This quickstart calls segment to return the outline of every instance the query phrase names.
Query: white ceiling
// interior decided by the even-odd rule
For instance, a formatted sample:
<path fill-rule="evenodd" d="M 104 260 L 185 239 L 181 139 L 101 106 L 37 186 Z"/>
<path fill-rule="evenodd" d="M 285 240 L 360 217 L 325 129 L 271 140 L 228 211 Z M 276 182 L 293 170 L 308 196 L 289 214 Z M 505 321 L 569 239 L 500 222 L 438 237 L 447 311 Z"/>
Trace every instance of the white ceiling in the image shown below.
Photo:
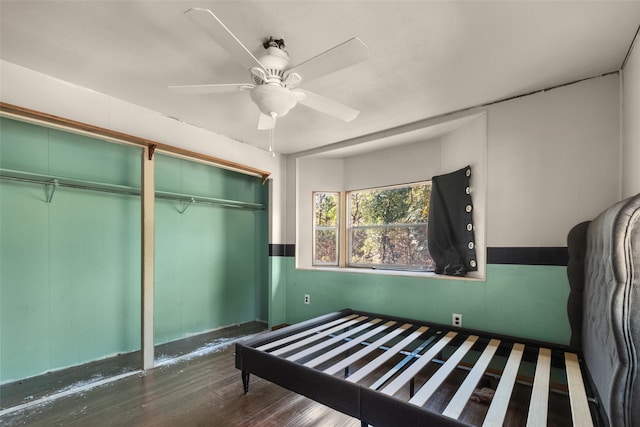
<path fill-rule="evenodd" d="M 255 55 L 260 55 L 265 37 L 285 38 L 292 63 L 299 63 L 356 35 L 368 46 L 371 59 L 300 86 L 362 111 L 353 122 L 346 123 L 299 105 L 278 121 L 275 134 L 277 152 L 292 153 L 310 150 L 463 109 L 619 70 L 640 24 L 640 1 L 319 1 L 21 1 L 0 0 L 0 57 L 4 60 L 158 111 L 163 114 L 265 149 L 268 144 L 268 131 L 257 131 L 258 111 L 246 92 L 212 95 L 185 95 L 168 92 L 167 85 L 239 82 L 249 81 L 249 74 L 182 12 L 191 6 L 211 9 Z M 399 139 L 403 144 L 425 136 L 418 131 Z"/>

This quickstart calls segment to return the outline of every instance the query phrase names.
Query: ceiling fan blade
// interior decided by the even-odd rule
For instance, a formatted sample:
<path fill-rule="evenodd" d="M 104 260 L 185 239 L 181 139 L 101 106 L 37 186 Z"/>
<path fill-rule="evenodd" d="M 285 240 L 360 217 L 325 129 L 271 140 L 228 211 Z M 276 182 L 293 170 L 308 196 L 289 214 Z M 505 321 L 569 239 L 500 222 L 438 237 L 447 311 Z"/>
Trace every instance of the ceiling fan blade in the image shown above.
<path fill-rule="evenodd" d="M 360 112 L 350 107 L 308 91 L 298 89 L 294 91 L 298 97 L 298 103 L 344 121 L 349 122 L 353 120 L 358 116 Z"/>
<path fill-rule="evenodd" d="M 290 68 L 288 72 L 292 71 L 301 75 L 305 83 L 312 80 L 361 62 L 369 58 L 368 49 L 366 45 L 356 37 L 355 37 L 320 54 Z"/>
<path fill-rule="evenodd" d="M 275 128 L 276 123 L 276 119 L 275 118 L 260 112 L 260 114 L 258 124 L 258 129 L 261 130 L 266 130 Z"/>
<path fill-rule="evenodd" d="M 173 92 L 187 94 L 206 94 L 225 93 L 234 92 L 238 90 L 244 90 L 253 88 L 254 85 L 246 83 L 231 83 L 229 84 L 213 84 L 191 85 L 175 85 L 167 87 Z"/>
<path fill-rule="evenodd" d="M 237 61 L 247 69 L 257 66 L 263 68 L 265 67 L 259 61 L 234 35 L 211 10 L 200 8 L 190 8 L 184 12 L 189 18 L 203 29 L 223 48 Z"/>

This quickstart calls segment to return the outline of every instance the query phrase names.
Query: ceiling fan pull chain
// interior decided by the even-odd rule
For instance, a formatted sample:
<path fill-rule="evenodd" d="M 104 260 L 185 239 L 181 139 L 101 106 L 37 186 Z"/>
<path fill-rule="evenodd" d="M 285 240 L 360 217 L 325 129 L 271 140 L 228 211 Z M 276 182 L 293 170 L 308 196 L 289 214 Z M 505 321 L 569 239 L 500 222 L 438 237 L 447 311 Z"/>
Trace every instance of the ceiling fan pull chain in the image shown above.
<path fill-rule="evenodd" d="M 275 157 L 275 127 L 278 114 L 274 112 L 271 112 L 270 115 L 273 120 L 273 126 L 270 128 L 269 133 L 269 152 L 271 153 L 272 157 Z"/>

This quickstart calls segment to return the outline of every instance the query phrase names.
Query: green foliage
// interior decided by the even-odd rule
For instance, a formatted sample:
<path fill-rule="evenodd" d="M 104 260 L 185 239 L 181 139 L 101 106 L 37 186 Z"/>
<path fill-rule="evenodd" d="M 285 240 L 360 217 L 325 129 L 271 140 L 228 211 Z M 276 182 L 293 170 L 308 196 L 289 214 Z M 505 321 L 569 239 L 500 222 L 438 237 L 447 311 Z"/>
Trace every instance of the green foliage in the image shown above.
<path fill-rule="evenodd" d="M 400 266 L 408 268 L 421 268 L 430 269 L 434 267 L 427 246 L 427 234 L 428 212 L 431 186 L 430 182 L 400 187 L 388 188 L 351 192 L 349 196 L 350 210 L 351 247 L 350 264 L 357 264 L 389 266 Z"/>
<path fill-rule="evenodd" d="M 316 229 L 314 233 L 314 263 L 337 265 L 337 247 L 338 219 L 339 211 L 338 207 L 339 193 L 326 193 L 316 192 L 314 195 L 314 219 Z"/>
<path fill-rule="evenodd" d="M 337 219 L 338 213 L 338 193 L 324 193 L 316 192 L 315 195 L 315 211 L 315 226 L 326 226 L 335 227 L 338 223 Z"/>
<path fill-rule="evenodd" d="M 355 226 L 364 225 L 405 224 L 428 222 L 428 210 L 431 187 L 430 183 L 423 183 L 405 187 L 380 189 L 351 192 L 349 198 L 351 211 L 350 224 Z"/>

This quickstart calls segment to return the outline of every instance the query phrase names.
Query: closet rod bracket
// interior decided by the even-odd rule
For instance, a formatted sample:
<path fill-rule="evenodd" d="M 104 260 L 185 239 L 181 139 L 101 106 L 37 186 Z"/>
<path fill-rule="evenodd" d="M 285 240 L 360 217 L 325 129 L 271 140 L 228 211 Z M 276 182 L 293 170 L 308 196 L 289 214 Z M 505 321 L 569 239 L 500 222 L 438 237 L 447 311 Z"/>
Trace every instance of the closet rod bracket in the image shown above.
<path fill-rule="evenodd" d="M 54 194 L 56 189 L 59 185 L 59 183 L 58 179 L 53 179 L 53 181 L 49 183 L 46 184 L 46 203 L 50 204 L 52 202 Z"/>
<path fill-rule="evenodd" d="M 184 207 L 180 210 L 179 208 L 178 212 L 181 214 L 183 214 L 191 204 L 195 203 L 195 198 L 190 198 L 186 203 Z"/>

